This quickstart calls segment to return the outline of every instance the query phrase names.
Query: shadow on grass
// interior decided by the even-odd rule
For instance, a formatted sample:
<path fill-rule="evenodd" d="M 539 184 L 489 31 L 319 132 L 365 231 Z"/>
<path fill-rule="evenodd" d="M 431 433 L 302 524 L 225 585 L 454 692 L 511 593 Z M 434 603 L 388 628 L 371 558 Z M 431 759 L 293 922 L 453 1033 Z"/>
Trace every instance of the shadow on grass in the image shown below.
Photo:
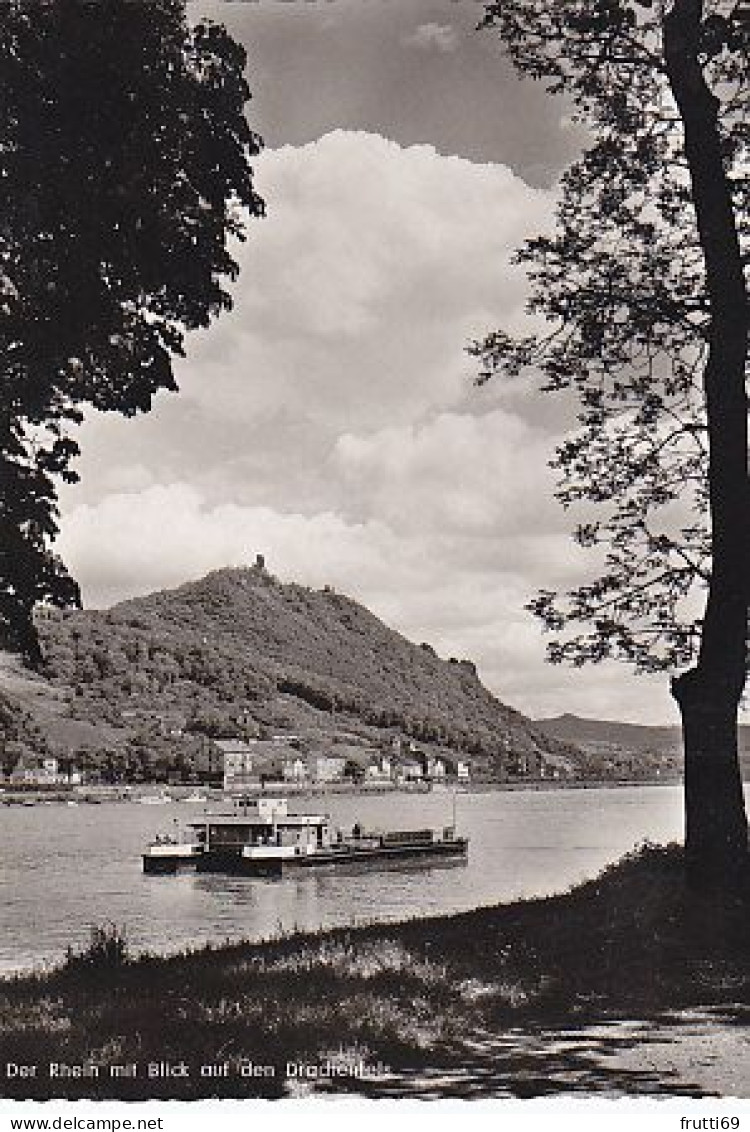
<path fill-rule="evenodd" d="M 543 1030 L 517 1030 L 472 1040 L 453 1052 L 452 1065 L 448 1061 L 444 1067 L 392 1075 L 389 1079 L 365 1085 L 360 1091 L 364 1096 L 388 1098 L 408 1096 L 429 1099 L 452 1098 L 472 1099 L 501 1097 L 523 1099 L 568 1095 L 641 1096 L 661 1095 L 701 1096 L 707 1093 L 696 1083 L 679 1079 L 675 1073 L 645 1068 L 629 1068 L 617 1064 L 617 1055 L 643 1046 L 651 1040 L 646 1026 L 625 1027 L 623 1031 L 614 1024 L 610 1033 L 571 1032 Z"/>

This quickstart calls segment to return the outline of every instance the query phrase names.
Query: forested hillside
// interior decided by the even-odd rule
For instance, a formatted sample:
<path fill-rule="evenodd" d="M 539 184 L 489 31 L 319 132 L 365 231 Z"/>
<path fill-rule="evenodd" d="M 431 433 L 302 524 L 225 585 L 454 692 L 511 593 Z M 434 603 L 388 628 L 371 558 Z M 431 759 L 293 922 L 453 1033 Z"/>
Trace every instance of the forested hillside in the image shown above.
<path fill-rule="evenodd" d="M 149 740 L 176 747 L 193 736 L 253 736 L 271 730 L 297 734 L 312 743 L 346 733 L 379 743 L 396 734 L 472 756 L 477 766 L 499 773 L 506 762 L 524 754 L 570 754 L 570 748 L 541 733 L 522 715 L 500 702 L 481 684 L 471 661 L 439 658 L 428 644 L 415 645 L 383 624 L 363 606 L 327 588 L 321 591 L 280 583 L 263 568 L 223 569 L 179 588 L 128 601 L 105 611 L 49 613 L 39 622 L 50 681 L 67 695 L 66 717 L 106 729 L 105 747 L 117 749 Z"/>

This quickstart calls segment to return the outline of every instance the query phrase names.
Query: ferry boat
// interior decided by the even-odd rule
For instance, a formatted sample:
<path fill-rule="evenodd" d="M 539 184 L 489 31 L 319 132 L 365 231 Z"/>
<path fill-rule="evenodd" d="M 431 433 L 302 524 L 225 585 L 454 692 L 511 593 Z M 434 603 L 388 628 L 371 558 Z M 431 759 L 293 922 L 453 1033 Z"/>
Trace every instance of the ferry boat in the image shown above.
<path fill-rule="evenodd" d="M 347 834 L 332 826 L 328 814 L 290 814 L 286 798 L 239 799 L 232 813 L 208 814 L 186 826 L 192 833 L 186 837 L 170 834 L 155 838 L 142 855 L 143 871 L 150 874 L 173 874 L 189 868 L 199 872 L 218 872 L 252 876 L 279 877 L 290 871 L 314 867 L 366 863 L 381 865 L 406 861 L 430 863 L 437 860 L 460 861 L 468 857 L 468 839 L 456 835 L 454 824 L 440 830 L 426 829 L 367 832 L 359 823 Z"/>

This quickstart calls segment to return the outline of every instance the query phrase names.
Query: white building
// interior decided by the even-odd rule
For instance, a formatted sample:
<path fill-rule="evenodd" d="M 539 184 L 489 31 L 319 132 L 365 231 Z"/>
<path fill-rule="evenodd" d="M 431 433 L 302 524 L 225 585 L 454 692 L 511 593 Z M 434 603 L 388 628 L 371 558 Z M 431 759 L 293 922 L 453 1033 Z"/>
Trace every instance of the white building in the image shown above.
<path fill-rule="evenodd" d="M 298 783 L 309 779 L 309 772 L 306 760 L 300 755 L 291 754 L 281 755 L 281 762 L 282 776 L 284 781 Z"/>
<path fill-rule="evenodd" d="M 393 766 L 391 758 L 385 754 L 379 754 L 372 757 L 365 769 L 365 780 L 373 782 L 381 782 L 390 780 L 393 772 Z"/>
<path fill-rule="evenodd" d="M 222 760 L 223 778 L 224 789 L 228 789 L 249 784 L 249 780 L 253 780 L 257 753 L 255 746 L 245 741 L 233 739 L 234 740 L 214 740 L 214 746 L 218 751 Z"/>
<path fill-rule="evenodd" d="M 437 755 L 429 754 L 424 757 L 424 775 L 431 780 L 436 781 L 442 781 L 446 778 L 447 772 L 447 761 L 442 757 Z"/>
<path fill-rule="evenodd" d="M 333 754 L 319 754 L 310 756 L 308 760 L 309 776 L 317 782 L 329 782 L 338 781 L 343 778 L 347 760 L 343 757 Z"/>
<path fill-rule="evenodd" d="M 395 773 L 395 777 L 397 781 L 422 781 L 424 778 L 423 762 L 413 758 L 406 758 L 398 763 Z"/>
<path fill-rule="evenodd" d="M 80 771 L 73 767 L 66 771 L 61 771 L 59 761 L 56 757 L 50 756 L 41 759 L 37 758 L 31 762 L 25 759 L 21 760 L 10 776 L 12 781 L 28 785 L 48 786 L 71 785 L 81 784 L 82 778 Z"/>

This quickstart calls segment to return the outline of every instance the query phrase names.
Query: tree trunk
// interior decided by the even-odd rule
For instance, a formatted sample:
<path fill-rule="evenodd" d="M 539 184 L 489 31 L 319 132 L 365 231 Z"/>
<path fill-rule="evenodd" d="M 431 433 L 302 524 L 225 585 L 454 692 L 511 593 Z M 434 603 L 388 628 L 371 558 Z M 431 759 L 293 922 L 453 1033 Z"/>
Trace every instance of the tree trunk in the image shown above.
<path fill-rule="evenodd" d="M 23 621 L 18 625 L 16 634 L 22 656 L 26 664 L 35 671 L 39 671 L 44 666 L 44 657 L 38 632 L 34 623 L 33 610 L 29 610 Z"/>
<path fill-rule="evenodd" d="M 712 544 L 712 571 L 697 667 L 673 682 L 672 689 L 682 714 L 685 755 L 686 852 L 690 878 L 701 886 L 732 886 L 748 867 L 748 834 L 738 759 L 737 714 L 746 676 L 748 596 L 750 584 L 750 484 L 748 480 L 748 438 L 745 381 L 748 311 L 742 261 L 732 199 L 723 161 L 718 116 L 719 103 L 707 85 L 700 61 L 700 38 L 703 15 L 703 0 L 676 0 L 664 21 L 664 56 L 669 83 L 683 123 L 686 156 L 699 235 L 705 263 L 711 318 L 708 358 L 704 375 L 709 451 L 708 477 Z"/>
<path fill-rule="evenodd" d="M 689 880 L 701 889 L 736 888 L 743 883 L 747 864 L 748 834 L 738 756 L 737 727 L 738 704 L 730 689 L 710 685 L 698 669 L 675 680 L 672 689 L 681 711 L 685 758 L 685 783 L 686 857 Z"/>

